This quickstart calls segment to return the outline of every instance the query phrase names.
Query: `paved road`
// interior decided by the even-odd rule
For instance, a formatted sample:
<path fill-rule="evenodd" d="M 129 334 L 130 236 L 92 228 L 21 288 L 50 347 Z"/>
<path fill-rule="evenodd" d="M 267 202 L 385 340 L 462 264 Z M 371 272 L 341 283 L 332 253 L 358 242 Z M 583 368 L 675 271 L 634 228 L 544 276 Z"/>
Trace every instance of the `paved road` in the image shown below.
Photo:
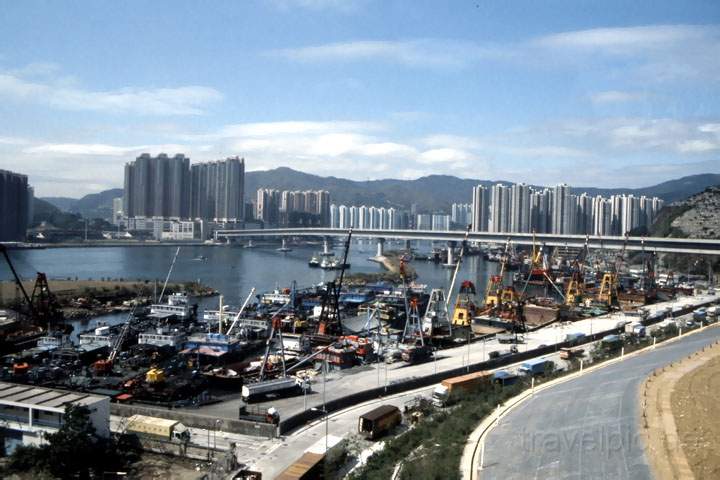
<path fill-rule="evenodd" d="M 436 361 L 417 365 L 407 365 L 401 362 L 389 365 L 383 363 L 357 367 L 339 372 L 333 372 L 327 376 L 327 401 L 342 397 L 359 390 L 372 388 L 415 377 L 427 376 L 439 371 L 449 370 L 467 365 L 469 354 L 471 364 L 479 363 L 489 359 L 489 353 L 494 350 L 507 350 L 510 345 L 502 345 L 493 339 L 486 342 L 471 343 L 470 348 L 466 345 L 438 351 Z M 551 345 L 564 341 L 566 334 L 577 332 L 588 334 L 614 329 L 619 321 L 625 318 L 621 312 L 579 321 L 568 325 L 554 324 L 525 335 L 525 343 L 518 346 L 521 351 L 536 348 L 541 345 Z M 315 378 L 311 393 L 305 398 L 301 396 L 277 399 L 260 404 L 264 408 L 274 407 L 279 410 L 282 419 L 310 408 L 322 408 L 322 378 Z M 239 391 L 237 395 L 226 397 L 223 402 L 188 411 L 221 418 L 236 418 L 240 401 Z M 652 313 L 672 304 L 685 305 L 707 301 L 717 298 L 707 296 L 681 297 L 675 302 L 660 303 L 648 307 Z"/>
<path fill-rule="evenodd" d="M 656 368 L 677 360 L 719 339 L 720 328 L 715 326 L 673 343 L 659 346 L 656 350 L 637 356 L 543 391 L 510 412 L 489 435 L 486 441 L 484 468 L 481 473 L 481 479 L 652 479 L 639 434 L 639 413 L 638 389 L 641 382 Z"/>

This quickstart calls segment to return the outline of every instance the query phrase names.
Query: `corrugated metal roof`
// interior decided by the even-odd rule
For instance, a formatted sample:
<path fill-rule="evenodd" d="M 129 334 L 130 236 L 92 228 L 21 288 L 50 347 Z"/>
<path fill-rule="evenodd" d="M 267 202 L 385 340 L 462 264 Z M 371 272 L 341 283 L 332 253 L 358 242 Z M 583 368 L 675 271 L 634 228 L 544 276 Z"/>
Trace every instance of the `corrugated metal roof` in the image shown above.
<path fill-rule="evenodd" d="M 312 453 L 306 453 L 276 477 L 275 480 L 295 480 L 303 478 L 304 475 L 324 459 L 324 455 Z"/>
<path fill-rule="evenodd" d="M 7 404 L 9 403 L 22 404 L 30 406 L 53 408 L 62 408 L 67 404 L 72 403 L 82 405 L 90 405 L 106 398 L 101 396 L 80 394 L 60 390 L 1 382 L 0 383 L 0 404 Z"/>

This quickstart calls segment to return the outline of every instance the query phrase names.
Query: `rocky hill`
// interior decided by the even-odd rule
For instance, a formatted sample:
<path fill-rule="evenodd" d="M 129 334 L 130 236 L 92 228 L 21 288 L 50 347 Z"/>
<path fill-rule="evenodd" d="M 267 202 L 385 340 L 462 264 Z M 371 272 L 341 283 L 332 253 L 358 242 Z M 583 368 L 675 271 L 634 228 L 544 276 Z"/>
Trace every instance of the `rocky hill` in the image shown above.
<path fill-rule="evenodd" d="M 664 236 L 716 239 L 720 238 L 720 185 L 706 188 L 703 192 L 694 195 L 682 201 L 676 202 L 663 209 L 653 229 L 653 233 Z"/>
<path fill-rule="evenodd" d="M 87 195 L 79 199 L 63 197 L 47 197 L 42 199 L 55 206 L 61 211 L 80 215 L 85 218 L 100 218 L 106 220 L 110 220 L 112 216 L 112 203 L 114 198 L 123 197 L 123 189 L 119 188 L 115 188 L 97 193 Z"/>

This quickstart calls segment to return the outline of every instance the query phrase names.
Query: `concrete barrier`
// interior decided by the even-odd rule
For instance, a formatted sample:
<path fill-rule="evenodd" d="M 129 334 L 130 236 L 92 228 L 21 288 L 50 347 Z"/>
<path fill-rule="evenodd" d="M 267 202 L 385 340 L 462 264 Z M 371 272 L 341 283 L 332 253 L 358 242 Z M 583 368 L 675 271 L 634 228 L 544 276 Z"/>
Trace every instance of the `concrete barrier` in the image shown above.
<path fill-rule="evenodd" d="M 229 432 L 254 436 L 269 438 L 277 437 L 279 432 L 277 426 L 271 424 L 248 421 L 214 417 L 196 414 L 184 411 L 155 408 L 137 405 L 119 404 L 111 404 L 111 414 L 125 417 L 129 417 L 136 414 L 146 415 L 180 421 L 183 424 L 190 427 Z"/>
<path fill-rule="evenodd" d="M 390 395 L 400 393 L 435 384 L 445 379 L 465 374 L 484 370 L 495 369 L 559 351 L 560 348 L 582 345 L 597 341 L 609 334 L 618 333 L 624 333 L 624 328 L 613 328 L 604 331 L 583 336 L 580 341 L 564 342 L 505 356 L 495 359 L 447 370 L 423 377 L 415 377 L 403 381 L 391 383 L 387 387 L 378 387 L 355 393 L 329 401 L 325 404 L 325 410 L 329 413 L 341 410 L 360 403 Z M 279 424 L 279 434 L 284 435 L 295 429 L 321 417 L 324 412 L 316 410 L 307 410 L 286 418 Z M 707 306 L 719 300 L 715 298 L 694 305 L 686 306 L 674 315 L 684 315 L 699 307 Z M 666 317 L 663 315 L 657 315 L 646 320 L 643 324 L 648 325 L 662 321 Z"/>

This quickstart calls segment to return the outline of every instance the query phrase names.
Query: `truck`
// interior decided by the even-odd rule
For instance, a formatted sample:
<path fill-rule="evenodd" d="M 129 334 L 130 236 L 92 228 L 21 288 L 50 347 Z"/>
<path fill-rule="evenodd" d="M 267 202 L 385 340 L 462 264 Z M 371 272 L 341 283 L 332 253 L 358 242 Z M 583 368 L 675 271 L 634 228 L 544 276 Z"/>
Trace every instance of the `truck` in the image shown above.
<path fill-rule="evenodd" d="M 507 333 L 503 334 L 498 334 L 495 336 L 496 340 L 500 343 L 523 343 L 524 339 L 522 335 L 517 335 L 513 333 Z"/>
<path fill-rule="evenodd" d="M 402 413 L 398 407 L 391 405 L 382 405 L 360 416 L 358 423 L 358 432 L 367 439 L 374 440 L 386 433 L 402 422 Z"/>
<path fill-rule="evenodd" d="M 518 374 L 524 376 L 533 376 L 544 375 L 550 372 L 554 367 L 554 362 L 550 361 L 543 358 L 535 358 L 537 359 L 532 359 L 525 362 L 518 368 Z"/>
<path fill-rule="evenodd" d="M 566 334 L 565 341 L 566 342 L 572 345 L 576 345 L 582 341 L 582 340 L 585 336 L 585 334 L 581 332 L 573 332 L 575 333 L 570 333 Z"/>
<path fill-rule="evenodd" d="M 503 387 L 512 385 L 518 381 L 518 376 L 506 370 L 498 370 L 493 373 L 492 382 Z"/>
<path fill-rule="evenodd" d="M 622 338 L 618 335 L 607 335 L 602 338 L 599 345 L 601 349 L 608 351 L 614 351 L 618 350 L 622 347 L 623 343 Z"/>
<path fill-rule="evenodd" d="M 410 345 L 412 346 L 407 346 L 402 349 L 401 357 L 403 361 L 413 364 L 425 361 L 431 358 L 433 353 L 431 345 Z"/>
<path fill-rule="evenodd" d="M 517 345 L 513 344 L 508 350 L 501 350 L 503 351 L 498 350 L 489 352 L 488 358 L 492 360 L 518 353 L 518 349 Z"/>
<path fill-rule="evenodd" d="M 125 431 L 139 435 L 168 441 L 189 442 L 190 438 L 190 432 L 180 421 L 136 414 L 128 418 Z"/>
<path fill-rule="evenodd" d="M 241 393 L 242 400 L 248 403 L 270 396 L 280 396 L 301 393 L 309 389 L 309 384 L 307 380 L 295 377 L 289 376 L 275 379 L 257 382 L 243 385 Z"/>
<path fill-rule="evenodd" d="M 638 337 L 645 337 L 646 333 L 646 327 L 638 322 L 633 322 L 625 325 L 624 330 L 626 334 Z"/>
<path fill-rule="evenodd" d="M 492 376 L 492 372 L 485 371 L 481 371 L 443 380 L 434 390 L 432 394 L 432 401 L 434 406 L 441 407 L 448 405 L 457 399 L 461 394 L 476 390 L 485 384 L 490 383 Z"/>
<path fill-rule="evenodd" d="M 250 421 L 257 423 L 266 423 L 276 425 L 278 425 L 280 421 L 280 416 L 278 410 L 273 407 L 268 408 L 256 407 L 251 407 L 241 400 L 239 408 L 238 419 Z"/>
<path fill-rule="evenodd" d="M 568 360 L 582 356 L 584 352 L 584 349 L 580 347 L 568 348 L 569 347 L 564 347 L 560 349 L 559 357 L 564 360 Z"/>

